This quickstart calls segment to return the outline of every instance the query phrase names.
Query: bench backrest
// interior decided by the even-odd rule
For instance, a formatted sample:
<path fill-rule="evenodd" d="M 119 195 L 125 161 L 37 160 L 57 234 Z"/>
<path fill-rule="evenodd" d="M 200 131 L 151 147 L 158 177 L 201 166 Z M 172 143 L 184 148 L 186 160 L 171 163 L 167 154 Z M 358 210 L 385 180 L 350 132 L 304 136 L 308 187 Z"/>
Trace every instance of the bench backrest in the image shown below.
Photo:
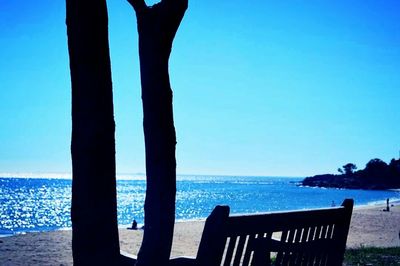
<path fill-rule="evenodd" d="M 276 258 L 274 265 L 342 265 L 353 205 L 353 199 L 346 199 L 341 206 L 321 209 L 268 213 L 262 214 L 238 216 L 229 216 L 229 206 L 217 206 L 207 219 L 204 229 L 196 260 L 199 265 L 216 266 L 238 265 L 247 266 L 270 265 L 270 257 L 273 252 Z"/>

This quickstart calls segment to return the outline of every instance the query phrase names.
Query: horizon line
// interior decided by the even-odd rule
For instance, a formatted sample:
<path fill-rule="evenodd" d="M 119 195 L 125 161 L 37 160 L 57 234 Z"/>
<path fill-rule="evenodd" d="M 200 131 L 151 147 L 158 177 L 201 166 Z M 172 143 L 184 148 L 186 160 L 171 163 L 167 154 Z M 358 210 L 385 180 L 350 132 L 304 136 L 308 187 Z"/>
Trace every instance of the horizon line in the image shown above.
<path fill-rule="evenodd" d="M 72 180 L 72 172 L 50 172 L 34 171 L 32 172 L 0 172 L 0 178 L 33 178 L 40 179 L 38 178 L 55 179 L 67 179 Z M 193 176 L 210 177 L 258 177 L 273 178 L 271 177 L 278 178 L 305 178 L 305 176 L 279 175 L 251 175 L 237 174 L 239 175 L 231 174 L 199 174 L 177 173 L 176 175 L 177 177 L 181 176 L 190 176 L 195 177 Z M 146 179 L 146 174 L 141 172 L 135 173 L 116 173 L 116 180 L 133 179 Z"/>

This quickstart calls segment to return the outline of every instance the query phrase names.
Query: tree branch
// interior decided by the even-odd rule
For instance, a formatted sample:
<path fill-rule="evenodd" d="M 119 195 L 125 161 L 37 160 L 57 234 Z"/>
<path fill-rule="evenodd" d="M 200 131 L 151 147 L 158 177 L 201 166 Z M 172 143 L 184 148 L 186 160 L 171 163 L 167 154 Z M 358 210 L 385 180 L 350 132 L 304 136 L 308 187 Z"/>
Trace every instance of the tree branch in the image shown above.
<path fill-rule="evenodd" d="M 144 0 L 126 0 L 129 2 L 136 12 L 138 12 L 143 9 L 147 8 L 147 6 Z"/>

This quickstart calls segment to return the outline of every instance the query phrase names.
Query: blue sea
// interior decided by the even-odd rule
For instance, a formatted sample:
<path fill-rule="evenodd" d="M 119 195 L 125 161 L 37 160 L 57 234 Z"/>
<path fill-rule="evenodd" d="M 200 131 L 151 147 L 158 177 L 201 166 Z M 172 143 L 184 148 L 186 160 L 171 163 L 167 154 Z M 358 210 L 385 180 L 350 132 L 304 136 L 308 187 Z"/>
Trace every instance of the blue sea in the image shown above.
<path fill-rule="evenodd" d="M 338 205 L 346 198 L 354 198 L 356 205 L 384 203 L 386 199 L 400 200 L 400 192 L 392 191 L 378 191 L 356 190 L 333 189 L 302 187 L 298 185 L 302 178 L 263 177 L 241 176 L 196 176 L 177 176 L 176 220 L 189 220 L 206 218 L 215 205 L 222 204 L 231 206 L 231 212 L 236 214 L 323 207 L 328 207 L 334 204 Z M 71 228 L 70 212 L 71 203 L 71 179 L 49 178 L 24 178 L 0 177 L 0 235 L 4 236 L 33 231 L 47 231 Z M 117 180 L 118 208 L 118 221 L 121 226 L 129 225 L 134 218 L 139 224 L 143 223 L 143 210 L 146 182 L 144 176 L 125 176 L 123 180 Z"/>

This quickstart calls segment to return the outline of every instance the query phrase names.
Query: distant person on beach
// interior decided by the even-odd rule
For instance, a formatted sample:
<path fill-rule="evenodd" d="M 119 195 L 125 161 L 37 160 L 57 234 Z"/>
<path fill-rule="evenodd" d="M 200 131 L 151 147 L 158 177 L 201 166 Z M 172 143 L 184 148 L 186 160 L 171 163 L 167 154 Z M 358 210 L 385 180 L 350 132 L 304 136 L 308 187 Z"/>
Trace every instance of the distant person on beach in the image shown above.
<path fill-rule="evenodd" d="M 381 210 L 383 211 L 388 212 L 390 211 L 389 198 L 387 198 L 386 201 L 386 205 L 387 205 L 385 209 Z"/>
<path fill-rule="evenodd" d="M 389 198 L 387 198 L 386 202 L 387 204 L 386 211 L 390 212 L 388 211 L 390 211 L 389 202 Z"/>
<path fill-rule="evenodd" d="M 137 230 L 137 223 L 135 219 L 133 221 L 130 229 L 135 230 Z"/>

